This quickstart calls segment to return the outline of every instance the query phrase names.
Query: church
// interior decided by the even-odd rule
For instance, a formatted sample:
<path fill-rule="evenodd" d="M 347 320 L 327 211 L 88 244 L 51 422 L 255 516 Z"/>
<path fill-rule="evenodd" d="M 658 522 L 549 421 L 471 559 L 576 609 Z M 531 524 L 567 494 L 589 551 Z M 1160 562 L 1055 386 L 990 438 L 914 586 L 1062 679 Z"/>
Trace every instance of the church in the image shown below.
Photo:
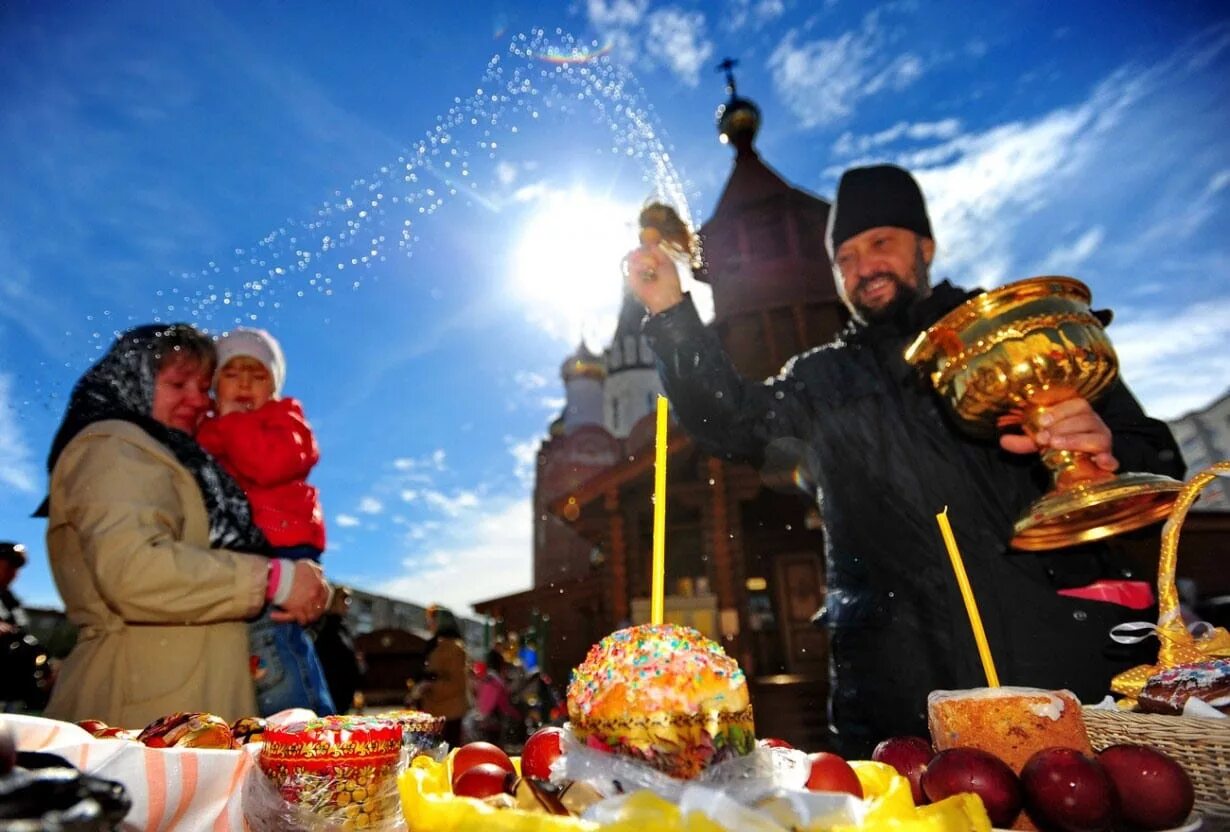
<path fill-rule="evenodd" d="M 534 630 L 544 641 L 544 668 L 563 683 L 593 643 L 616 628 L 649 619 L 655 402 L 661 391 L 652 353 L 640 333 L 644 308 L 626 293 L 615 333 L 601 356 L 582 346 L 560 366 L 567 402 L 539 450 L 534 496 L 533 589 L 473 605 L 478 612 L 496 618 L 505 630 Z M 758 470 L 705 455 L 673 421 L 669 439 L 665 619 L 695 627 L 721 644 L 745 669 L 756 705 L 759 734 L 789 737 L 810 748 L 823 742 L 827 693 L 827 649 L 824 634 L 810 622 L 824 600 L 822 521 L 793 469 Z M 847 318 L 837 296 L 823 238 L 830 203 L 790 184 L 761 159 L 754 144 L 761 118 L 755 103 L 738 96 L 728 72 L 729 99 L 718 111 L 719 138 L 734 149 L 733 169 L 712 215 L 699 231 L 704 263 L 693 274 L 713 289 L 714 327 L 739 371 L 753 380 L 772 375 L 794 354 L 831 340 Z M 773 725 L 774 713 L 785 715 L 790 724 Z"/>

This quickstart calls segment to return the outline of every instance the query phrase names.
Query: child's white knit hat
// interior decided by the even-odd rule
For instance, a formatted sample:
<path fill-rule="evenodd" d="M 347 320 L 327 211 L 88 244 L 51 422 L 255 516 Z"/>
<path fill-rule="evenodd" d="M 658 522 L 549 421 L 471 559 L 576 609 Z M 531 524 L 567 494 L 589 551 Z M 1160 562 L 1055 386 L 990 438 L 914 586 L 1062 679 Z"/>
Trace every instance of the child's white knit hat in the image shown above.
<path fill-rule="evenodd" d="M 221 371 L 228 361 L 236 357 L 250 357 L 262 363 L 272 375 L 274 386 L 274 396 L 280 395 L 286 375 L 286 362 L 278 341 L 265 329 L 238 327 L 216 338 L 217 362 L 217 370 Z"/>

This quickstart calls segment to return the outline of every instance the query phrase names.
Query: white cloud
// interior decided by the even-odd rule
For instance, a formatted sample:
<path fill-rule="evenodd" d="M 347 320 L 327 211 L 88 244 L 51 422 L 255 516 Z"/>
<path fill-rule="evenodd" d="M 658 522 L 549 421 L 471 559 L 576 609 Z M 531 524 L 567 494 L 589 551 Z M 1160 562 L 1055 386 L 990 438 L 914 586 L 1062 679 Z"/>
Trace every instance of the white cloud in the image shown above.
<path fill-rule="evenodd" d="M 1114 78 L 1099 87 L 1081 106 L 1053 111 L 1032 122 L 1015 122 L 997 126 L 982 133 L 962 135 L 937 146 L 904 154 L 901 163 L 914 171 L 928 199 L 928 207 L 940 246 L 940 261 L 948 272 L 965 275 L 981 286 L 994 286 L 1014 275 L 1013 239 L 1022 223 L 1054 200 L 1061 200 L 1076 180 L 1097 157 L 1099 148 L 1140 93 L 1138 84 L 1122 78 Z"/>
<path fill-rule="evenodd" d="M 785 3 L 781 0 L 732 0 L 729 8 L 723 16 L 722 25 L 723 29 L 730 32 L 737 32 L 749 26 L 756 30 L 777 19 L 785 13 Z"/>
<path fill-rule="evenodd" d="M 1140 240 L 1143 245 L 1172 238 L 1187 238 L 1207 221 L 1219 212 L 1219 200 L 1223 197 L 1222 193 L 1230 184 L 1230 170 L 1222 169 L 1212 175 L 1199 193 L 1182 199 L 1176 204 L 1170 204 L 1165 211 L 1157 212 L 1157 220 L 1152 223 Z"/>
<path fill-rule="evenodd" d="M 384 506 L 382 502 L 374 497 L 366 496 L 360 500 L 358 507 L 358 512 L 371 515 L 377 515 L 383 512 Z"/>
<path fill-rule="evenodd" d="M 667 69 L 685 84 L 696 87 L 702 69 L 713 53 L 715 47 L 706 34 L 706 19 L 703 13 L 670 6 L 648 11 L 648 0 L 588 0 L 586 11 L 590 23 L 621 59 L 630 63 L 638 60 Z"/>
<path fill-rule="evenodd" d="M 36 469 L 31 458 L 31 453 L 23 438 L 10 402 L 12 376 L 0 373 L 0 483 L 26 493 L 33 493 L 36 489 Z"/>
<path fill-rule="evenodd" d="M 435 490 L 429 490 L 422 493 L 422 498 L 428 506 L 451 517 L 457 517 L 467 510 L 475 508 L 479 505 L 478 496 L 474 491 L 460 490 L 455 492 L 450 496 Z"/>
<path fill-rule="evenodd" d="M 526 203 L 535 201 L 544 197 L 550 190 L 547 184 L 542 182 L 538 182 L 518 188 L 512 195 L 512 201 L 518 203 Z"/>
<path fill-rule="evenodd" d="M 1045 273 L 1068 274 L 1073 272 L 1091 256 L 1095 253 L 1105 238 L 1105 232 L 1102 226 L 1095 226 L 1087 231 L 1069 245 L 1056 248 L 1048 257 L 1040 270 Z"/>
<path fill-rule="evenodd" d="M 636 25 L 643 19 L 648 5 L 648 0 L 588 0 L 586 6 L 589 19 L 591 23 L 598 27 L 616 26 L 620 27 Z"/>
<path fill-rule="evenodd" d="M 1230 374 L 1230 299 L 1224 297 L 1188 306 L 1175 311 L 1162 312 L 1155 309 L 1142 313 L 1122 310 L 1109 329 L 1119 358 L 1121 373 L 1149 414 L 1157 418 L 1171 419 L 1205 406 L 1225 390 Z"/>
<path fill-rule="evenodd" d="M 1230 186 L 1230 170 L 1224 169 L 1217 172 L 1210 180 L 1208 185 L 1205 190 L 1204 195 L 1211 198 L 1213 195 Z"/>
<path fill-rule="evenodd" d="M 404 574 L 382 582 L 381 593 L 420 603 L 439 602 L 461 613 L 470 614 L 470 605 L 475 602 L 528 589 L 532 584 L 532 508 L 529 498 L 509 498 L 485 502 L 483 510 L 474 512 L 470 522 L 444 524 L 418 539 L 432 541 L 432 546 L 414 550 L 403 562 Z"/>
<path fill-rule="evenodd" d="M 429 470 L 444 471 L 447 454 L 445 450 L 440 448 L 423 457 L 401 457 L 393 460 L 392 465 L 395 470 L 402 472 L 409 472 Z"/>
<path fill-rule="evenodd" d="M 540 373 L 528 371 L 517 371 L 514 375 L 513 379 L 518 388 L 524 391 L 530 391 L 540 389 L 547 385 L 547 378 Z"/>
<path fill-rule="evenodd" d="M 438 521 L 423 521 L 408 525 L 405 537 L 406 541 L 411 542 L 415 542 L 429 539 L 435 537 L 437 531 L 441 528 L 442 524 Z"/>
<path fill-rule="evenodd" d="M 351 528 L 360 526 L 361 522 L 357 517 L 347 514 L 338 514 L 335 518 L 336 525 L 342 528 Z"/>
<path fill-rule="evenodd" d="M 648 52 L 686 84 L 697 86 L 701 69 L 709 59 L 714 49 L 712 42 L 705 38 L 705 16 L 698 12 L 686 12 L 675 9 L 665 9 L 651 13 L 647 20 L 646 45 Z"/>
<path fill-rule="evenodd" d="M 890 46 L 888 37 L 878 24 L 878 15 L 872 13 L 866 17 L 860 29 L 845 32 L 836 38 L 800 41 L 799 29 L 791 29 L 770 55 L 768 62 L 777 91 L 805 127 L 816 127 L 840 121 L 850 115 L 859 101 L 886 88 L 903 89 L 918 79 L 924 72 L 923 61 L 909 51 L 887 60 L 886 55 L 897 53 Z"/>
<path fill-rule="evenodd" d="M 543 439 L 537 436 L 521 441 L 505 436 L 505 443 L 515 463 L 514 473 L 520 483 L 528 487 L 532 486 L 537 468 L 538 451 Z"/>
<path fill-rule="evenodd" d="M 496 176 L 497 180 L 502 186 L 507 187 L 511 185 L 515 180 L 517 176 L 517 170 L 516 166 L 505 160 L 501 160 L 496 166 Z"/>
<path fill-rule="evenodd" d="M 876 133 L 864 136 L 856 136 L 848 131 L 842 134 L 834 144 L 833 149 L 835 154 L 842 156 L 856 156 L 865 154 L 874 149 L 900 140 L 904 138 L 919 141 L 931 139 L 951 139 L 960 134 L 961 122 L 955 118 L 948 118 L 939 121 L 912 123 L 901 121 L 886 129 Z"/>

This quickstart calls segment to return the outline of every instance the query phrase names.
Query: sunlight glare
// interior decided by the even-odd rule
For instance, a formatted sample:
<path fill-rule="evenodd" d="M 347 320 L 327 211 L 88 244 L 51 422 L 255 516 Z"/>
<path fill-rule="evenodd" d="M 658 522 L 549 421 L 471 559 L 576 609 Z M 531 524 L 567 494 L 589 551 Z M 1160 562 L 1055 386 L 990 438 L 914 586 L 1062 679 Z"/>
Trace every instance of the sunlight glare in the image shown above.
<path fill-rule="evenodd" d="M 514 282 L 521 300 L 529 305 L 531 317 L 553 336 L 575 342 L 578 337 L 609 339 L 613 333 L 622 294 L 621 260 L 637 243 L 637 218 L 641 207 L 639 203 L 621 203 L 576 189 L 546 193 L 524 225 L 515 253 Z"/>

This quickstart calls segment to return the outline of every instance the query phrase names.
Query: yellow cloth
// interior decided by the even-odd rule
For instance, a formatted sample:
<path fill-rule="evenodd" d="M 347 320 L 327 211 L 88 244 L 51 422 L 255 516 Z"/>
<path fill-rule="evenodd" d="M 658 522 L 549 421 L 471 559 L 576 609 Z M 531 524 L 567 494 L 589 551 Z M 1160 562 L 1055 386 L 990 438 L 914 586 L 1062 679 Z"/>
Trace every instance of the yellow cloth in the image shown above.
<path fill-rule="evenodd" d="M 497 832 L 639 832 L 648 828 L 661 832 L 729 832 L 722 825 L 695 811 L 683 816 L 678 807 L 648 791 L 636 792 L 625 802 L 619 820 L 602 826 L 576 819 L 510 809 L 495 809 L 478 800 L 452 796 L 447 763 L 438 763 L 420 755 L 399 779 L 399 791 L 410 832 L 455 832 L 486 830 Z M 856 761 L 851 764 L 860 780 L 869 809 L 863 825 L 832 828 L 831 832 L 991 832 L 990 821 L 980 799 L 972 794 L 957 795 L 931 805 L 914 807 L 908 781 L 885 764 Z"/>

